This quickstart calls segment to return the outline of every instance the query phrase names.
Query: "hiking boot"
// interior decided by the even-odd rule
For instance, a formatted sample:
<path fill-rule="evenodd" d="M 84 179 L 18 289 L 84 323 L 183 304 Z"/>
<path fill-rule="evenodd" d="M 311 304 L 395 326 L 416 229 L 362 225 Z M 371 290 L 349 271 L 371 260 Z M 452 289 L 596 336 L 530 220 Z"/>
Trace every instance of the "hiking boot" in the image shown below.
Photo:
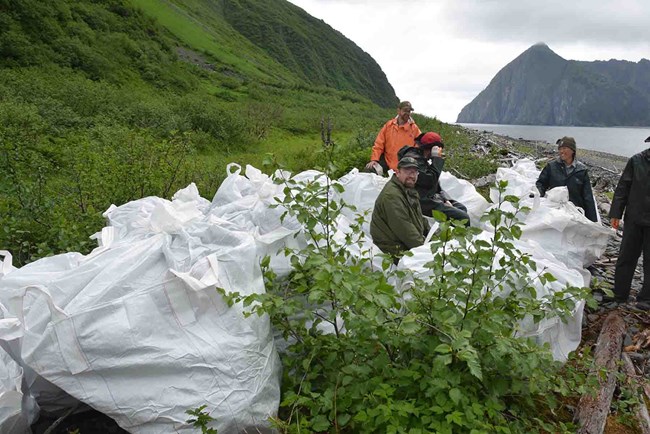
<path fill-rule="evenodd" d="M 601 308 L 609 309 L 613 309 L 617 308 L 622 305 L 625 305 L 628 301 L 625 299 L 608 297 L 604 296 L 599 304 Z"/>
<path fill-rule="evenodd" d="M 600 307 L 607 309 L 615 309 L 624 304 L 617 301 L 609 301 L 611 302 L 607 302 L 600 304 Z"/>

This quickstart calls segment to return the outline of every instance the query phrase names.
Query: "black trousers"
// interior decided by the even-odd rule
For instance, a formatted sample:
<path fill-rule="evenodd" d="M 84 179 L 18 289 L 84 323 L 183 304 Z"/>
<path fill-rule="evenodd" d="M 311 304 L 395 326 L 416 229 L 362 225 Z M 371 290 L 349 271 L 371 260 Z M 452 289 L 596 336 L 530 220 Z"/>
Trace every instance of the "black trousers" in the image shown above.
<path fill-rule="evenodd" d="M 467 220 L 467 227 L 470 223 L 470 219 L 465 206 L 461 203 L 452 199 L 448 201 L 453 205 L 451 207 L 444 204 L 443 202 L 431 200 L 420 201 L 423 215 L 428 216 L 432 216 L 432 211 L 435 210 L 444 213 L 449 219 L 460 220 Z"/>
<path fill-rule="evenodd" d="M 650 227 L 638 225 L 631 221 L 625 221 L 624 226 L 623 235 L 620 247 L 619 256 L 616 264 L 614 292 L 617 299 L 627 301 L 631 289 L 631 285 L 635 269 L 641 253 L 643 251 L 643 268 L 644 276 L 642 289 L 637 298 L 638 301 L 650 301 Z"/>

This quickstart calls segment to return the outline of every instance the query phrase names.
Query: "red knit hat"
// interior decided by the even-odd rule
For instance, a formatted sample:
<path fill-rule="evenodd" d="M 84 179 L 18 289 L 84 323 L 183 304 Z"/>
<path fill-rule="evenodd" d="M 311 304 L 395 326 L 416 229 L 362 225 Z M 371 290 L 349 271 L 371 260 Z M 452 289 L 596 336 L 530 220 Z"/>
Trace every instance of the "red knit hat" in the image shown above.
<path fill-rule="evenodd" d="M 421 145 L 419 146 L 424 148 L 436 146 L 444 146 L 441 136 L 437 133 L 433 132 L 427 132 L 417 136 L 416 141 Z"/>

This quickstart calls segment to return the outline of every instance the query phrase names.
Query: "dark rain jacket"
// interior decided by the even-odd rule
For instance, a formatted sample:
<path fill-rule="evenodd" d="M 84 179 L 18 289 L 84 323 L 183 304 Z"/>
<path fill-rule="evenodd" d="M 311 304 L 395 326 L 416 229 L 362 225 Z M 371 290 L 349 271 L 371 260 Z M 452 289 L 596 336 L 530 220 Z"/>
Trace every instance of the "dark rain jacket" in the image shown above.
<path fill-rule="evenodd" d="M 566 167 L 563 161 L 558 159 L 548 163 L 541 173 L 536 183 L 537 188 L 542 196 L 550 189 L 560 186 L 566 186 L 568 190 L 569 200 L 575 205 L 583 209 L 587 218 L 593 222 L 597 222 L 597 213 L 590 180 L 587 168 L 583 163 L 575 160 L 575 169 L 571 174 L 567 174 Z"/>
<path fill-rule="evenodd" d="M 430 228 L 429 224 L 422 215 L 418 195 L 415 189 L 411 189 L 404 187 L 394 174 L 377 197 L 371 219 L 370 232 L 374 243 L 381 251 L 395 256 L 406 250 L 422 245 Z"/>
<path fill-rule="evenodd" d="M 444 203 L 452 198 L 439 186 L 439 180 L 444 164 L 444 158 L 436 157 L 425 159 L 422 149 L 415 147 L 403 146 L 398 153 L 399 160 L 406 155 L 417 160 L 418 166 L 418 177 L 415 188 L 419 195 L 422 208 L 431 209 L 433 206 L 428 206 L 428 202 Z"/>
<path fill-rule="evenodd" d="M 625 211 L 625 221 L 631 221 L 641 226 L 650 226 L 650 148 L 631 157 L 628 161 L 615 190 L 613 200 L 610 208 L 609 217 L 621 219 Z"/>

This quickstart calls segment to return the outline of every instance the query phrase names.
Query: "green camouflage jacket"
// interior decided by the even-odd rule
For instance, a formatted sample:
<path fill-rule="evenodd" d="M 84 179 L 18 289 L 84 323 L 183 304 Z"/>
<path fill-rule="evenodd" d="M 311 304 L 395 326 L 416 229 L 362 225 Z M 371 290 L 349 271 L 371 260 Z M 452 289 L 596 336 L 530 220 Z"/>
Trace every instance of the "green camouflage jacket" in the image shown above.
<path fill-rule="evenodd" d="M 417 190 L 404 187 L 394 174 L 379 195 L 375 203 L 370 228 L 370 232 L 374 242 L 383 252 L 393 255 L 398 255 L 405 250 L 422 245 L 430 227 L 428 223 L 423 217 L 419 201 Z"/>

